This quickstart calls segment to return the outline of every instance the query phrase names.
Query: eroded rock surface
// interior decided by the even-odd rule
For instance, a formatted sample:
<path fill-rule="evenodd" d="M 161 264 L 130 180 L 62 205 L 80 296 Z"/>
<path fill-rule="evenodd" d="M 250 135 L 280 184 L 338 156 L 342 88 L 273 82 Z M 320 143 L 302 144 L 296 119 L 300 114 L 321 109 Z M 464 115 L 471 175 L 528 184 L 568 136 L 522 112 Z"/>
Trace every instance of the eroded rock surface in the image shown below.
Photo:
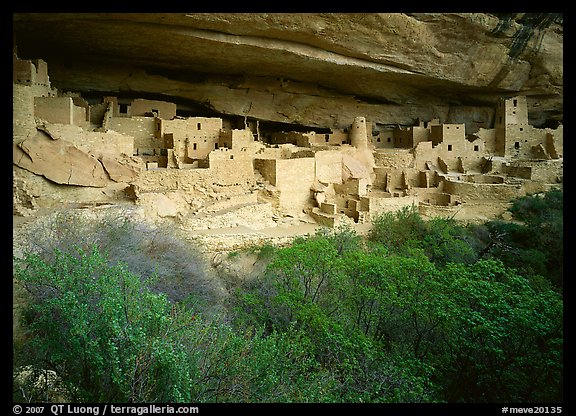
<path fill-rule="evenodd" d="M 17 144 L 13 144 L 13 160 L 14 164 L 59 184 L 88 186 L 95 187 L 104 187 L 110 182 L 102 165 L 95 157 L 80 150 L 70 143 L 63 140 L 55 140 L 39 129 L 36 135 Z"/>
<path fill-rule="evenodd" d="M 27 59 L 41 57 L 50 62 L 52 83 L 59 89 L 85 92 L 104 91 L 117 93 L 163 96 L 168 100 L 185 99 L 188 104 L 227 114 L 236 114 L 270 121 L 296 123 L 312 126 L 344 128 L 350 124 L 354 114 L 362 114 L 377 124 L 413 124 L 414 120 L 439 118 L 448 123 L 466 123 L 467 130 L 490 127 L 492 110 L 497 99 L 504 94 L 527 95 L 532 125 L 540 126 L 549 119 L 562 120 L 563 68 L 563 22 L 561 14 L 539 13 L 335 13 L 63 13 L 35 14 L 14 14 L 14 29 L 20 57 Z"/>

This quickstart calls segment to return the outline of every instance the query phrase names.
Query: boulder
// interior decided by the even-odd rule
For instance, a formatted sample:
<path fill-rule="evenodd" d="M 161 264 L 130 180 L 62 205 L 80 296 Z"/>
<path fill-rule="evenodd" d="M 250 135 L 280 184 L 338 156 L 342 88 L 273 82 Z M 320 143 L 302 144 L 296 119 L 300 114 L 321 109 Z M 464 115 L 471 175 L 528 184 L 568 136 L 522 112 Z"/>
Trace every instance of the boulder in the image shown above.
<path fill-rule="evenodd" d="M 20 167 L 36 174 L 41 175 L 54 182 L 60 184 L 96 187 L 104 187 L 111 183 L 102 165 L 95 157 L 84 152 L 64 140 L 54 140 L 43 131 L 38 130 L 34 136 L 25 140 L 18 144 L 13 144 L 13 163 Z"/>

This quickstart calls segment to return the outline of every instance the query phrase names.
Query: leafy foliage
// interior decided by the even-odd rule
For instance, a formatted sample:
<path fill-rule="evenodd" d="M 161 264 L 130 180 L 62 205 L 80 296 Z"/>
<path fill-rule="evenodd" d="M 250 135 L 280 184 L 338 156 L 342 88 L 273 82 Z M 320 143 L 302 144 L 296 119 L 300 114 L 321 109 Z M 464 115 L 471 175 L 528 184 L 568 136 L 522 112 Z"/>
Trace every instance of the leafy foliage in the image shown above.
<path fill-rule="evenodd" d="M 88 254 L 78 248 L 74 254 L 56 250 L 53 263 L 47 263 L 36 254 L 27 255 L 23 260 L 16 259 L 16 274 L 29 291 L 34 300 L 29 311 L 29 330 L 36 336 L 29 351 L 39 364 L 55 371 L 65 382 L 70 399 L 85 401 L 181 401 L 186 399 L 183 388 L 187 381 L 179 367 L 182 361 L 182 351 L 177 348 L 182 329 L 188 325 L 193 316 L 172 307 L 163 294 L 156 294 L 144 289 L 139 278 L 127 271 L 124 265 L 110 266 L 94 246 Z"/>
<path fill-rule="evenodd" d="M 516 268 L 532 279 L 536 279 L 540 276 L 544 277 L 555 287 L 561 291 L 563 286 L 563 192 L 559 190 L 552 190 L 541 195 L 533 195 L 525 196 L 514 201 L 510 210 L 516 220 L 522 223 L 509 223 L 501 221 L 489 221 L 485 226 L 491 235 L 501 235 L 501 244 L 492 244 L 486 254 L 492 257 L 500 259 L 508 266 Z"/>
<path fill-rule="evenodd" d="M 164 257 L 179 265 L 186 247 L 157 232 L 153 241 L 132 241 L 138 232 L 130 225 L 102 227 L 80 245 L 64 232 L 43 249 L 28 250 L 14 262 L 16 281 L 27 289 L 29 306 L 24 323 L 26 337 L 14 346 L 15 400 L 49 401 L 48 386 L 39 389 L 38 378 L 52 370 L 59 382 L 59 394 L 67 400 L 133 402 L 445 402 L 561 402 L 563 366 L 563 300 L 559 293 L 557 263 L 562 257 L 561 192 L 519 199 L 511 210 L 520 222 L 493 222 L 465 227 L 452 219 L 436 218 L 424 221 L 413 207 L 375 217 L 368 239 L 362 239 L 352 228 L 320 229 L 315 235 L 297 238 L 285 248 L 267 246 L 251 248 L 268 266 L 260 279 L 241 279 L 231 287 L 226 303 L 216 296 L 203 298 L 218 305 L 214 308 L 200 307 L 190 283 L 181 294 L 169 292 L 171 274 Z M 118 246 L 135 251 L 125 264 L 111 257 Z M 191 275 L 209 283 L 199 266 Z M 158 256 L 149 264 L 143 256 Z"/>
<path fill-rule="evenodd" d="M 316 364 L 307 353 L 310 340 L 298 333 L 290 330 L 263 338 L 261 329 L 254 328 L 243 335 L 223 323 L 208 320 L 186 308 L 170 302 L 165 295 L 154 293 L 147 288 L 139 277 L 129 272 L 123 263 L 110 267 L 102 254 L 94 246 L 89 254 L 78 248 L 75 253 L 56 252 L 52 263 L 45 262 L 35 253 L 16 260 L 16 276 L 28 290 L 31 297 L 27 326 L 31 342 L 18 346 L 14 371 L 22 370 L 19 360 L 36 368 L 50 368 L 62 379 L 65 398 L 70 401 L 95 402 L 118 402 L 297 401 L 310 396 L 319 398 L 324 380 L 311 370 Z M 46 392 L 36 392 L 37 396 L 26 394 L 33 401 L 39 400 Z"/>

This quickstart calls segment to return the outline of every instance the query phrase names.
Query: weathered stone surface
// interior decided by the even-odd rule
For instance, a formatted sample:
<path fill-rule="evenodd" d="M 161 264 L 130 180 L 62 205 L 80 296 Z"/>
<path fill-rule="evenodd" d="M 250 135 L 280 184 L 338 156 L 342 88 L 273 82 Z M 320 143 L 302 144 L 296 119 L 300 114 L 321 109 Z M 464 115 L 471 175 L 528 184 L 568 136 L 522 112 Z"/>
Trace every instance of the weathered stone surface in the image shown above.
<path fill-rule="evenodd" d="M 139 171 L 134 167 L 122 164 L 113 158 L 108 156 L 103 156 L 100 160 L 104 168 L 108 174 L 111 179 L 116 182 L 124 182 L 128 183 L 131 182 L 137 178 Z"/>
<path fill-rule="evenodd" d="M 162 13 L 39 13 L 14 15 L 14 29 L 19 55 L 26 60 L 40 56 L 49 63 L 52 83 L 59 89 L 87 92 L 100 91 L 131 94 L 151 93 L 170 99 L 185 98 L 187 103 L 224 113 L 243 115 L 264 120 L 297 123 L 312 126 L 341 128 L 349 125 L 355 116 L 361 115 L 377 124 L 412 124 L 416 118 L 428 119 L 437 118 L 446 123 L 466 123 L 467 130 L 491 127 L 493 110 L 496 99 L 504 94 L 528 96 L 531 124 L 539 125 L 550 119 L 563 120 L 563 18 L 556 14 L 534 13 L 489 14 L 477 13 L 203 13 L 196 14 Z"/>
<path fill-rule="evenodd" d="M 189 211 L 190 207 L 186 201 L 185 197 L 179 192 L 168 192 L 164 193 L 145 193 L 140 195 L 138 199 L 138 204 L 144 208 L 145 216 L 152 217 L 156 216 L 161 217 L 175 217 L 183 215 Z"/>
<path fill-rule="evenodd" d="M 349 155 L 345 154 L 342 157 L 342 176 L 345 181 L 351 178 L 355 178 L 359 179 L 363 178 L 365 179 L 370 178 L 371 172 L 367 166 L 358 160 Z"/>
<path fill-rule="evenodd" d="M 69 143 L 62 140 L 54 140 L 44 132 L 38 131 L 36 135 L 18 144 L 13 144 L 13 163 L 23 168 L 59 184 L 76 185 L 96 187 L 103 187 L 110 183 L 102 166 L 96 158 L 80 150 Z"/>

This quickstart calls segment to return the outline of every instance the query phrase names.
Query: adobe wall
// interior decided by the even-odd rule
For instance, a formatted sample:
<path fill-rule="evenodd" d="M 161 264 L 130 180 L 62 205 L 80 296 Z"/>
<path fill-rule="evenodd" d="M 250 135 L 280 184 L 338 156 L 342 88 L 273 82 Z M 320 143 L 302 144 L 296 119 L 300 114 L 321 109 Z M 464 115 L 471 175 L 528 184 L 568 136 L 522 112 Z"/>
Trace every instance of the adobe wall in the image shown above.
<path fill-rule="evenodd" d="M 133 182 L 136 194 L 150 192 L 155 192 L 160 193 L 180 190 L 191 195 L 199 194 L 199 195 L 216 197 L 217 193 L 221 195 L 245 193 L 255 185 L 255 180 L 251 170 L 247 165 L 245 169 L 239 169 L 236 175 L 233 170 L 226 175 L 222 175 L 221 169 L 204 168 L 192 169 L 165 169 L 143 170 L 137 179 Z M 233 167 L 237 163 L 243 164 L 247 161 L 232 161 L 229 167 Z"/>
<path fill-rule="evenodd" d="M 102 99 L 110 109 L 111 113 L 110 117 L 122 118 L 126 118 L 131 116 L 131 106 L 124 103 L 120 105 L 118 98 L 114 96 L 107 96 Z"/>
<path fill-rule="evenodd" d="M 427 162 L 431 162 L 432 165 L 440 167 L 444 166 L 450 171 L 475 170 L 479 170 L 486 152 L 482 140 L 477 139 L 473 143 L 464 138 L 460 138 L 450 142 L 442 142 L 433 147 L 431 141 L 419 143 L 414 150 L 414 167 L 419 170 L 427 170 Z"/>
<path fill-rule="evenodd" d="M 515 185 L 501 184 L 482 184 L 458 181 L 445 180 L 443 187 L 444 192 L 454 195 L 458 195 L 463 203 L 468 202 L 473 202 L 485 200 L 502 201 L 508 201 L 523 196 L 526 192 L 520 187 Z"/>
<path fill-rule="evenodd" d="M 547 128 L 543 129 L 536 128 L 530 125 L 519 125 L 517 126 L 508 126 L 506 132 L 506 143 L 505 152 L 508 157 L 519 159 L 531 159 L 551 157 L 550 153 L 554 153 L 554 148 L 561 148 L 560 155 L 562 154 L 563 140 L 563 129 L 561 125 L 557 130 Z M 545 156 L 539 155 L 534 153 L 534 147 L 542 146 L 549 154 Z"/>
<path fill-rule="evenodd" d="M 489 154 L 497 154 L 496 147 L 496 133 L 495 129 L 490 129 L 481 128 L 473 135 L 484 142 L 484 151 Z"/>
<path fill-rule="evenodd" d="M 372 185 L 372 189 L 374 189 L 385 190 L 386 186 L 387 179 L 387 175 L 391 170 L 391 168 L 378 166 L 379 167 L 374 168 L 375 178 Z"/>
<path fill-rule="evenodd" d="M 373 185 L 373 188 L 380 189 L 393 194 L 403 193 L 405 191 L 410 187 L 415 187 L 419 186 L 419 171 L 412 169 L 402 169 L 402 170 L 387 168 L 383 168 L 378 170 L 377 174 L 379 177 L 377 182 L 378 186 Z"/>
<path fill-rule="evenodd" d="M 48 131 L 52 137 L 68 141 L 82 151 L 95 155 L 97 158 L 103 155 L 107 155 L 115 158 L 123 156 L 132 156 L 134 151 L 134 137 L 113 131 L 101 132 L 87 131 L 78 126 L 58 124 L 60 125 L 50 125 Z"/>
<path fill-rule="evenodd" d="M 368 186 L 369 182 L 368 179 L 362 178 L 352 178 L 341 184 L 335 184 L 334 187 L 336 193 L 351 195 L 355 197 L 359 197 L 366 196 L 368 192 Z"/>
<path fill-rule="evenodd" d="M 254 169 L 252 159 L 248 157 L 234 157 L 234 154 L 230 151 L 226 152 L 227 149 L 222 149 L 222 151 L 215 151 L 210 154 L 209 165 L 209 171 L 211 176 L 217 178 L 214 182 L 223 186 L 232 185 L 247 185 L 249 186 L 255 183 Z M 212 157 L 212 155 L 220 153 L 220 157 Z"/>
<path fill-rule="evenodd" d="M 276 187 L 280 190 L 279 207 L 288 211 L 296 212 L 300 212 L 302 208 L 312 203 L 312 196 L 311 187 L 314 181 L 315 175 L 315 158 L 299 158 L 295 159 L 282 159 L 276 160 Z"/>
<path fill-rule="evenodd" d="M 413 167 L 415 162 L 415 154 L 409 149 L 387 149 L 385 150 L 376 150 L 374 153 L 374 158 L 376 166 L 382 166 L 400 168 Z"/>
<path fill-rule="evenodd" d="M 299 132 L 288 132 L 282 131 L 280 132 L 275 132 L 271 134 L 269 141 L 270 144 L 291 144 L 299 146 L 309 147 L 310 142 L 314 140 L 313 136 L 304 135 L 303 133 Z"/>
<path fill-rule="evenodd" d="M 496 107 L 495 127 L 503 127 L 511 125 L 528 125 L 528 119 L 527 100 L 525 96 L 517 96 L 499 100 Z"/>
<path fill-rule="evenodd" d="M 465 140 L 465 124 L 441 124 L 439 125 L 432 125 L 430 128 L 430 134 L 429 139 L 433 144 L 435 146 L 443 142 L 452 144 L 455 143 L 460 143 Z"/>
<path fill-rule="evenodd" d="M 468 169 L 477 168 L 481 165 L 482 158 L 485 154 L 481 141 L 476 141 L 474 144 L 465 139 L 459 141 L 452 144 L 443 142 L 434 147 L 432 151 L 436 153 L 436 156 L 444 161 L 447 165 L 450 171 L 462 171 L 463 164 L 462 159 Z"/>
<path fill-rule="evenodd" d="M 348 133 L 342 130 L 336 129 L 329 133 L 318 133 L 312 132 L 304 134 L 303 137 L 304 141 L 295 143 L 299 146 L 308 146 L 312 145 L 317 146 L 338 146 L 349 143 L 349 138 Z M 306 145 L 306 139 L 309 142 Z"/>
<path fill-rule="evenodd" d="M 13 83 L 13 142 L 17 143 L 35 134 L 36 134 L 36 124 L 34 116 L 34 92 L 30 86 Z"/>
<path fill-rule="evenodd" d="M 394 148 L 394 128 L 386 128 L 381 130 L 380 130 L 376 136 L 372 136 L 372 144 L 375 149 L 389 149 Z"/>
<path fill-rule="evenodd" d="M 148 117 L 135 117 L 131 118 L 117 117 L 112 117 L 109 121 L 108 127 L 110 130 L 130 136 L 134 137 L 134 148 L 158 148 L 162 147 L 161 143 L 156 139 L 154 134 L 156 126 L 155 123 L 154 118 Z"/>
<path fill-rule="evenodd" d="M 89 124 L 88 120 L 89 116 L 88 104 L 80 97 L 71 97 L 33 97 L 35 116 L 44 120 L 50 123 L 71 124 L 78 126 L 85 127 Z M 77 102 L 82 105 L 76 105 L 75 102 Z"/>
<path fill-rule="evenodd" d="M 169 102 L 155 100 L 139 99 L 134 99 L 130 106 L 130 111 L 132 116 L 146 116 L 155 113 L 157 117 L 161 118 L 165 120 L 169 120 L 173 119 L 176 115 L 176 110 L 177 108 L 176 104 Z"/>
<path fill-rule="evenodd" d="M 36 81 L 36 67 L 31 61 L 27 60 L 21 60 L 14 56 L 13 59 L 13 82 L 23 85 L 30 85 L 31 83 Z"/>
<path fill-rule="evenodd" d="M 222 119 L 218 118 L 191 117 L 184 119 L 178 118 L 171 120 L 162 120 L 162 130 L 165 134 L 169 133 L 173 135 L 174 147 L 174 154 L 185 162 L 189 159 L 205 159 L 211 151 L 219 147 L 218 143 L 222 126 Z"/>
<path fill-rule="evenodd" d="M 563 125 L 560 125 L 556 130 L 552 130 L 546 129 L 546 149 L 553 159 L 556 158 L 563 158 Z"/>
<path fill-rule="evenodd" d="M 266 180 L 272 185 L 276 186 L 276 160 L 278 159 L 272 158 L 267 159 L 261 158 L 257 158 L 253 160 L 254 168 L 259 171 L 262 176 Z"/>
<path fill-rule="evenodd" d="M 514 161 L 509 163 L 506 168 L 506 172 L 509 176 L 527 179 L 532 181 L 553 184 L 556 184 L 561 182 L 563 178 L 563 160 L 559 159 L 554 160 L 540 161 L 531 161 L 527 160 L 523 161 Z"/>
<path fill-rule="evenodd" d="M 411 195 L 400 197 L 385 196 L 384 194 L 378 195 L 371 194 L 368 198 L 368 204 L 370 215 L 372 219 L 378 215 L 387 212 L 393 212 L 405 207 L 409 207 L 413 205 L 418 205 L 418 197 Z"/>
<path fill-rule="evenodd" d="M 73 102 L 71 97 L 34 97 L 34 110 L 35 116 L 43 119 L 51 123 L 70 124 L 74 124 Z"/>
<path fill-rule="evenodd" d="M 427 189 L 419 188 L 417 194 L 420 205 L 427 205 L 442 206 L 446 207 L 454 205 L 457 196 L 442 192 L 438 192 L 438 188 L 429 188 Z"/>
<path fill-rule="evenodd" d="M 396 148 L 412 148 L 416 146 L 420 142 L 428 141 L 430 136 L 430 129 L 424 126 L 422 122 L 417 126 L 412 126 L 405 128 L 399 128 L 395 129 L 394 134 L 394 144 Z"/>
<path fill-rule="evenodd" d="M 219 147 L 226 147 L 230 149 L 237 150 L 241 150 L 252 151 L 264 147 L 260 142 L 254 140 L 254 136 L 251 130 L 247 129 L 235 129 L 231 130 L 219 130 Z"/>
<path fill-rule="evenodd" d="M 48 73 L 48 67 L 46 62 L 41 59 L 33 60 L 20 60 L 14 53 L 13 58 L 13 82 L 19 84 L 33 87 L 34 95 L 37 96 L 50 96 L 55 95 L 51 88 Z"/>
<path fill-rule="evenodd" d="M 342 153 L 336 149 L 332 151 L 319 151 L 314 154 L 315 162 L 315 171 L 316 179 L 325 184 L 329 183 L 342 184 Z"/>
<path fill-rule="evenodd" d="M 184 229 L 190 230 L 196 232 L 201 230 L 242 227 L 247 227 L 253 230 L 260 230 L 277 226 L 272 217 L 273 213 L 272 204 L 268 202 L 262 203 L 251 203 L 234 207 L 228 210 L 224 210 L 207 215 L 189 216 L 184 219 L 182 223 Z"/>
<path fill-rule="evenodd" d="M 73 111 L 72 118 L 72 124 L 77 126 L 86 127 L 87 127 L 89 122 L 86 117 L 89 117 L 88 113 L 86 112 L 86 108 L 74 105 L 72 108 L 72 113 Z"/>
<path fill-rule="evenodd" d="M 90 109 L 90 121 L 93 125 L 102 126 L 104 122 L 104 117 L 108 108 L 108 103 L 105 102 L 92 105 Z"/>

